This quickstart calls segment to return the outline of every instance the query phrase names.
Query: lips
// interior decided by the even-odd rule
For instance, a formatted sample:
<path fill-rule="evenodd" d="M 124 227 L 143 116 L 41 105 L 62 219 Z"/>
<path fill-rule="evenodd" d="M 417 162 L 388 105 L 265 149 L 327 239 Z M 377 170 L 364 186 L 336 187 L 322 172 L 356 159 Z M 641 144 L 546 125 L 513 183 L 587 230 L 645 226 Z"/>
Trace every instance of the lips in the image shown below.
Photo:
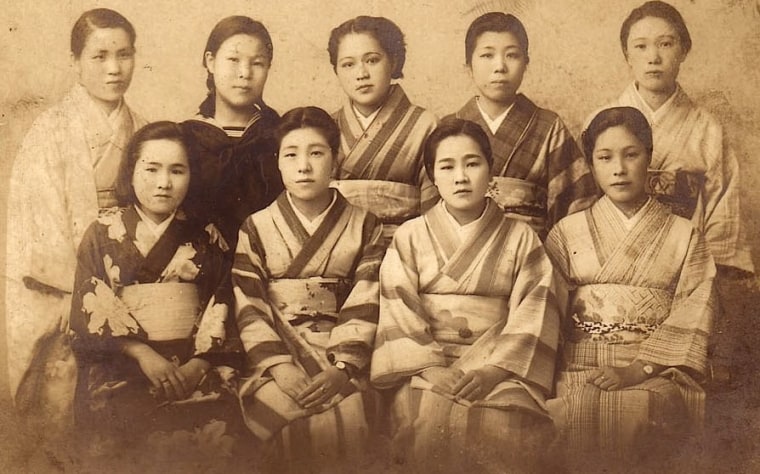
<path fill-rule="evenodd" d="M 294 181 L 298 184 L 308 184 L 313 183 L 316 181 L 312 179 L 303 179 L 301 180 Z"/>
<path fill-rule="evenodd" d="M 459 189 L 454 191 L 454 195 L 462 194 L 471 193 L 472 191 L 468 189 Z"/>
<path fill-rule="evenodd" d="M 367 85 L 358 86 L 356 89 L 357 92 L 367 92 L 373 87 L 371 84 L 367 84 Z"/>

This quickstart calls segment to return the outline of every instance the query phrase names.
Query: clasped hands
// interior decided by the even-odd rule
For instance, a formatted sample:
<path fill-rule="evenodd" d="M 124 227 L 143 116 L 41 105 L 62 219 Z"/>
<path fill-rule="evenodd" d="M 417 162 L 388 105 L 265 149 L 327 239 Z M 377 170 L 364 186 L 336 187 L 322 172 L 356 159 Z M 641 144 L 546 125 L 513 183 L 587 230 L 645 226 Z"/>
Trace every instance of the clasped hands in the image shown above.
<path fill-rule="evenodd" d="M 459 399 L 474 401 L 482 399 L 490 393 L 496 385 L 509 377 L 510 372 L 504 369 L 489 364 L 481 368 L 464 372 L 460 370 L 447 367 L 431 367 L 424 370 L 419 374 L 422 378 L 438 387 L 442 391 Z"/>
<path fill-rule="evenodd" d="M 349 380 L 348 374 L 343 371 L 331 366 L 316 375 L 311 377 L 293 363 L 281 363 L 270 368 L 269 371 L 278 387 L 295 401 L 300 406 L 306 409 L 316 407 L 327 402 L 340 392 Z"/>
<path fill-rule="evenodd" d="M 184 364 L 180 365 L 163 357 L 150 347 L 143 343 L 135 342 L 125 346 L 124 352 L 137 361 L 143 373 L 152 385 L 152 389 L 159 398 L 164 398 L 169 401 L 185 400 L 193 393 L 203 377 L 210 368 L 210 362 L 194 357 Z"/>

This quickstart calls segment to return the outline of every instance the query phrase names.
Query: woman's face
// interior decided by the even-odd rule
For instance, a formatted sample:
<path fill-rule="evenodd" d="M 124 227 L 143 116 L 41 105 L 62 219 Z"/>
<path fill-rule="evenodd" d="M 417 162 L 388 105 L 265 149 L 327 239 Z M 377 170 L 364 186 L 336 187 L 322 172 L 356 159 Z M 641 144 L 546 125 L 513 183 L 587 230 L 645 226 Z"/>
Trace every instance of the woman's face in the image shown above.
<path fill-rule="evenodd" d="M 134 68 L 134 61 L 135 51 L 127 32 L 121 28 L 96 28 L 90 33 L 85 42 L 84 47 L 79 57 L 74 60 L 80 83 L 88 92 L 91 97 L 109 113 L 116 108 L 130 85 Z"/>
<path fill-rule="evenodd" d="M 467 135 L 454 135 L 441 140 L 436 150 L 433 175 L 435 184 L 442 198 L 445 202 L 447 210 L 463 225 L 473 221 L 481 215 L 485 206 L 485 196 L 490 179 L 490 171 L 488 163 L 478 143 Z"/>
<path fill-rule="evenodd" d="M 372 35 L 364 33 L 353 33 L 343 36 L 339 42 L 336 67 L 336 73 L 343 89 L 354 105 L 363 115 L 368 116 L 383 104 L 389 93 L 394 65 L 392 59 Z"/>
<path fill-rule="evenodd" d="M 470 71 L 472 79 L 480 94 L 481 98 L 499 106 L 509 106 L 514 100 L 527 68 L 528 60 L 515 36 L 509 32 L 485 32 L 478 37 L 470 61 Z"/>
<path fill-rule="evenodd" d="M 234 110 L 246 109 L 261 101 L 270 66 L 268 51 L 265 44 L 259 38 L 244 34 L 239 34 L 230 37 L 223 42 L 215 54 L 207 51 L 205 55 L 207 70 L 213 75 L 216 94 L 216 104 L 228 107 Z"/>
<path fill-rule="evenodd" d="M 333 154 L 327 141 L 321 131 L 315 128 L 310 127 L 296 129 L 288 133 L 282 138 L 278 154 L 278 165 L 284 184 L 292 199 L 297 203 L 301 201 L 307 202 L 326 198 L 330 196 L 329 186 L 333 168 Z"/>
<path fill-rule="evenodd" d="M 626 58 L 639 88 L 649 92 L 660 94 L 669 94 L 675 91 L 676 83 L 681 64 L 686 56 L 677 32 L 671 24 L 662 18 L 654 17 L 645 17 L 632 25 L 628 36 Z"/>
<path fill-rule="evenodd" d="M 187 154 L 183 145 L 176 141 L 167 139 L 148 140 L 142 144 L 133 175 L 132 184 L 140 209 L 152 220 L 157 223 L 161 222 L 174 212 L 184 200 L 190 184 L 190 172 Z"/>
<path fill-rule="evenodd" d="M 592 169 L 595 179 L 602 190 L 620 210 L 626 213 L 634 213 L 647 197 L 645 188 L 648 168 L 650 157 L 644 145 L 626 126 L 613 126 L 604 131 L 597 137 L 592 156 Z"/>

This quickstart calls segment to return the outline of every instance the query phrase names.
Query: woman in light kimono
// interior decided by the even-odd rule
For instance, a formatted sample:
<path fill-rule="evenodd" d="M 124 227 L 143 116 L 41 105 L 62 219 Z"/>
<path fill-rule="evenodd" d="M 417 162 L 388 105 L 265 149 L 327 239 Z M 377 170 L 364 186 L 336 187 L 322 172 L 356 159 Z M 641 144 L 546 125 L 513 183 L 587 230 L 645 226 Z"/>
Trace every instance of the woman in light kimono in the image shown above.
<path fill-rule="evenodd" d="M 583 145 L 595 177 L 605 195 L 589 209 L 562 219 L 551 231 L 546 242 L 547 251 L 570 296 L 567 315 L 563 325 L 564 342 L 556 391 L 558 398 L 549 401 L 550 411 L 571 452 L 620 454 L 637 447 L 651 452 L 658 446 L 670 449 L 677 436 L 701 426 L 704 413 L 704 392 L 697 382 L 706 373 L 707 343 L 715 308 L 713 294 L 714 264 L 702 235 L 688 220 L 672 214 L 665 205 L 649 197 L 645 189 L 648 167 L 652 154 L 652 133 L 645 116 L 633 107 L 618 107 L 604 110 L 595 117 L 583 135 Z"/>
<path fill-rule="evenodd" d="M 293 109 L 284 116 L 274 135 L 279 144 L 278 163 L 286 189 L 269 207 L 250 216 L 241 228 L 232 274 L 236 304 L 237 320 L 251 373 L 239 391 L 246 423 L 255 436 L 262 441 L 273 462 L 285 462 L 296 471 L 317 466 L 332 468 L 331 461 L 360 458 L 366 447 L 369 429 L 365 411 L 372 413 L 374 405 L 366 388 L 366 377 L 378 316 L 378 271 L 384 248 L 381 240 L 382 226 L 375 216 L 351 204 L 329 185 L 340 144 L 340 132 L 329 114 L 315 107 Z"/>
<path fill-rule="evenodd" d="M 108 457 L 129 447 L 144 448 L 146 439 L 160 452 L 169 452 L 180 437 L 187 441 L 185 461 L 211 449 L 229 456 L 232 442 L 224 421 L 240 426 L 236 400 L 228 384 L 235 368 L 241 366 L 243 356 L 233 317 L 227 317 L 232 297 L 229 285 L 224 285 L 227 269 L 222 252 L 202 223 L 188 218 L 180 208 L 192 180 L 197 176 L 197 163 L 189 159 L 182 129 L 174 122 L 155 122 L 139 130 L 128 145 L 117 182 L 116 193 L 120 206 L 99 217 L 87 230 L 80 245 L 71 309 L 72 345 L 78 361 L 79 373 L 75 403 L 75 422 L 90 454 Z M 202 439 L 196 431 L 217 433 Z M 208 441 L 219 443 L 212 446 L 203 445 Z"/>
<path fill-rule="evenodd" d="M 208 97 L 200 104 L 198 115 L 182 124 L 189 137 L 191 151 L 200 157 L 200 177 L 195 190 L 189 194 L 185 207 L 188 214 L 213 224 L 220 233 L 219 237 L 231 260 L 240 225 L 250 214 L 267 206 L 281 193 L 282 185 L 274 157 L 276 149 L 271 140 L 271 133 L 279 118 L 279 114 L 264 103 L 263 93 L 273 57 L 273 47 L 271 37 L 263 24 L 246 16 L 230 16 L 218 22 L 210 34 L 203 54 L 203 65 L 207 72 Z"/>
<path fill-rule="evenodd" d="M 467 30 L 465 41 L 465 58 L 474 84 L 480 93 L 471 99 L 454 115 L 458 118 L 470 120 L 480 125 L 487 133 L 494 154 L 493 178 L 488 194 L 509 216 L 528 222 L 543 240 L 551 227 L 564 216 L 587 207 L 596 199 L 597 191 L 585 161 L 572 136 L 556 113 L 539 107 L 518 91 L 529 62 L 527 33 L 520 20 L 510 14 L 491 11 L 474 20 Z"/>
<path fill-rule="evenodd" d="M 12 169 L 8 192 L 6 310 L 8 345 L 9 380 L 15 406 L 27 421 L 39 420 L 46 435 L 51 435 L 59 428 L 69 426 L 72 420 L 72 405 L 76 380 L 75 363 L 67 338 L 69 309 L 78 246 L 87 225 L 98 216 L 99 211 L 115 205 L 114 184 L 123 149 L 134 132 L 145 123 L 124 103 L 123 96 L 130 84 L 134 67 L 135 31 L 130 22 L 117 12 L 105 8 L 84 12 L 74 25 L 71 35 L 71 53 L 79 81 L 62 101 L 38 117 L 25 137 Z"/>
<path fill-rule="evenodd" d="M 345 22 L 331 31 L 328 47 L 331 64 L 348 99 L 343 107 L 333 115 L 341 131 L 341 146 L 338 162 L 337 179 L 332 183 L 350 203 L 376 214 L 382 220 L 388 240 L 399 224 L 431 207 L 438 200 L 437 192 L 425 173 L 422 158 L 423 142 L 435 126 L 436 120 L 431 113 L 411 103 L 400 86 L 394 81 L 402 78 L 406 55 L 403 32 L 393 22 L 383 17 L 360 16 Z"/>
<path fill-rule="evenodd" d="M 486 195 L 492 161 L 488 136 L 477 124 L 459 119 L 447 119 L 432 133 L 425 146 L 425 167 L 443 199 L 427 213 L 400 226 L 381 266 L 380 318 L 371 367 L 371 382 L 380 389 L 396 388 L 392 408 L 394 446 L 409 460 L 434 472 L 444 469 L 459 472 L 477 470 L 477 464 L 528 468 L 539 446 L 549 441 L 554 430 L 544 406 L 545 397 L 551 393 L 559 325 L 552 267 L 536 234 L 525 223 L 506 217 Z"/>

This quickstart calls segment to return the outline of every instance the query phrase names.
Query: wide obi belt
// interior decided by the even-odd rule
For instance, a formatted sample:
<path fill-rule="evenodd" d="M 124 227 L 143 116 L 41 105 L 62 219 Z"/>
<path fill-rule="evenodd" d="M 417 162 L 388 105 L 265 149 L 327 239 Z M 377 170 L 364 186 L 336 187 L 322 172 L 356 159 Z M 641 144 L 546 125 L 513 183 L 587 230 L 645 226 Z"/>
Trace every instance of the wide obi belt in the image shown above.
<path fill-rule="evenodd" d="M 268 294 L 270 302 L 279 309 L 291 325 L 296 326 L 307 324 L 313 332 L 329 332 L 336 323 L 338 312 L 345 301 L 352 287 L 352 281 L 338 278 L 311 277 L 302 279 L 271 279 L 268 286 Z"/>
<path fill-rule="evenodd" d="M 648 193 L 670 208 L 673 214 L 689 219 L 694 215 L 705 180 L 705 174 L 681 170 L 671 171 L 649 169 L 646 184 Z"/>
<path fill-rule="evenodd" d="M 574 328 L 570 339 L 575 342 L 588 338 L 619 342 L 639 342 L 648 338 L 670 314 L 673 297 L 671 290 L 615 284 L 590 284 L 579 287 L 576 291 L 573 302 L 572 313 Z"/>
<path fill-rule="evenodd" d="M 497 176 L 491 178 L 486 196 L 492 198 L 501 209 L 509 216 L 528 223 L 536 230 L 545 228 L 547 213 L 547 189 L 529 181 L 517 178 Z"/>
<path fill-rule="evenodd" d="M 99 209 L 109 209 L 118 206 L 118 202 L 116 198 L 115 192 L 115 188 L 105 188 L 101 189 L 97 189 L 97 200 Z"/>
<path fill-rule="evenodd" d="M 145 331 L 150 341 L 166 341 L 190 338 L 201 309 L 197 286 L 192 283 L 171 282 L 167 283 L 135 284 L 123 287 L 119 296 L 127 307 L 130 313 Z"/>
<path fill-rule="evenodd" d="M 394 224 L 398 225 L 420 214 L 420 207 L 421 193 L 419 187 L 397 182 L 376 180 L 334 180 L 329 185 L 336 189 L 353 205 L 366 210 L 379 217 L 384 224 Z"/>
<path fill-rule="evenodd" d="M 428 294 L 422 293 L 420 297 L 430 319 L 430 324 L 433 338 L 443 347 L 444 355 L 449 359 L 458 359 L 465 350 L 477 340 L 490 328 L 497 322 L 507 317 L 508 313 L 508 302 L 506 298 L 475 295 L 447 294 Z"/>

